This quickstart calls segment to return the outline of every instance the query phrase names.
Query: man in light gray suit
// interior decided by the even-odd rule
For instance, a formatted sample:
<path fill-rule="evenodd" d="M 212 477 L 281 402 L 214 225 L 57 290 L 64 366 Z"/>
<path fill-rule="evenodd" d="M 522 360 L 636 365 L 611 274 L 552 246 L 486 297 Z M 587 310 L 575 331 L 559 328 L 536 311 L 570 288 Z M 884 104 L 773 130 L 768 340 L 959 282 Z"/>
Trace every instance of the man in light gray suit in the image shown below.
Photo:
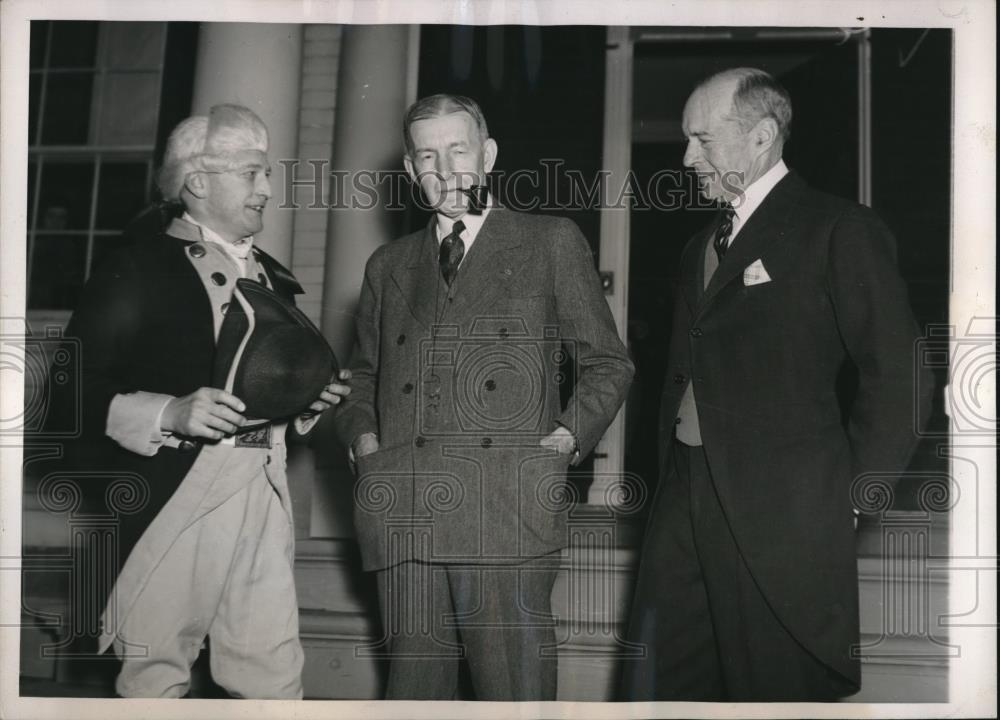
<path fill-rule="evenodd" d="M 618 336 L 585 239 L 572 221 L 517 213 L 495 206 L 483 187 L 498 153 L 477 103 L 461 96 L 437 95 L 417 101 L 404 116 L 405 166 L 436 212 L 426 228 L 378 249 L 368 261 L 357 314 L 358 348 L 352 363 L 353 391 L 337 416 L 338 431 L 357 467 L 355 519 L 365 570 L 377 570 L 389 668 L 387 699 L 452 699 L 457 695 L 460 658 L 466 659 L 477 700 L 555 700 L 556 692 L 555 634 L 549 601 L 560 551 L 566 544 L 564 478 L 568 465 L 591 452 L 620 408 L 634 369 Z M 560 402 L 560 385 L 573 380 L 565 405 Z M 567 356 L 574 361 L 574 373 L 564 373 Z"/>

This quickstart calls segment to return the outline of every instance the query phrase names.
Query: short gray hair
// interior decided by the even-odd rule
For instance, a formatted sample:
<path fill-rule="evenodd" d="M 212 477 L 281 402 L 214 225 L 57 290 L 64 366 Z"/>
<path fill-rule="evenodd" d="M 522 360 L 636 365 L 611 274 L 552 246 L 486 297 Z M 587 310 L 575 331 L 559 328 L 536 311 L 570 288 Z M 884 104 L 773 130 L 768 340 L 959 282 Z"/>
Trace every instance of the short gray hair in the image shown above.
<path fill-rule="evenodd" d="M 762 119 L 769 118 L 775 121 L 782 142 L 787 141 L 790 136 L 792 116 L 792 106 L 790 97 L 787 91 L 771 74 L 756 68 L 735 68 L 720 72 L 704 81 L 703 86 L 714 80 L 737 79 L 737 86 L 733 95 L 733 111 L 742 130 L 746 132 Z"/>
<path fill-rule="evenodd" d="M 165 201 L 178 202 L 188 175 L 193 172 L 209 170 L 218 171 L 228 167 L 230 156 L 237 152 L 248 150 L 267 152 L 269 140 L 267 128 L 258 116 L 248 108 L 238 105 L 222 104 L 211 107 L 208 116 L 192 116 L 180 122 L 171 133 L 167 142 L 162 166 L 157 177 L 157 184 Z"/>
<path fill-rule="evenodd" d="M 415 149 L 410 131 L 412 124 L 417 121 L 462 112 L 469 114 L 475 122 L 481 143 L 485 142 L 489 137 L 486 121 L 481 109 L 475 101 L 465 96 L 449 94 L 437 94 L 417 100 L 410 106 L 404 116 L 403 127 L 404 140 L 407 155 L 412 156 Z"/>

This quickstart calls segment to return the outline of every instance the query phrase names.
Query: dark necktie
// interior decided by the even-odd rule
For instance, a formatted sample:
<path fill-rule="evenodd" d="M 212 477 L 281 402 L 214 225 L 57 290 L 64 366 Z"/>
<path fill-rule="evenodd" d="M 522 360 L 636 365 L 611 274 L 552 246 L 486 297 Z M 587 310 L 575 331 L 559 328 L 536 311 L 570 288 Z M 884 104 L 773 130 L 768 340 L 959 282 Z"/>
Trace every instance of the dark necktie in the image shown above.
<path fill-rule="evenodd" d="M 439 251 L 439 265 L 446 284 L 450 286 L 458 270 L 459 265 L 465 253 L 464 243 L 460 236 L 465 228 L 463 221 L 459 220 L 453 224 L 452 232 L 443 239 Z"/>
<path fill-rule="evenodd" d="M 715 231 L 713 245 L 720 264 L 722 261 L 728 248 L 728 241 L 733 229 L 733 221 L 735 212 L 731 204 L 726 203 L 721 207 L 720 221 Z"/>

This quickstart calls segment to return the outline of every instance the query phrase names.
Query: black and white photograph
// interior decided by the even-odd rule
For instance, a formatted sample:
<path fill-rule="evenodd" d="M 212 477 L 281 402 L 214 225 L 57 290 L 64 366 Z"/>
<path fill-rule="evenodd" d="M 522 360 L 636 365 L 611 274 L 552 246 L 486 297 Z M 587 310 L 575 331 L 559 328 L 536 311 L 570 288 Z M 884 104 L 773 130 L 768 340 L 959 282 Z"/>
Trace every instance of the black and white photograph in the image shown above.
<path fill-rule="evenodd" d="M 0 717 L 42 717 L 979 717 L 996 715 L 996 4 L 984 1 L 582 3 L 488 0 L 446 2 L 270 0 L 219 3 L 1 1 L 0 185 Z"/>

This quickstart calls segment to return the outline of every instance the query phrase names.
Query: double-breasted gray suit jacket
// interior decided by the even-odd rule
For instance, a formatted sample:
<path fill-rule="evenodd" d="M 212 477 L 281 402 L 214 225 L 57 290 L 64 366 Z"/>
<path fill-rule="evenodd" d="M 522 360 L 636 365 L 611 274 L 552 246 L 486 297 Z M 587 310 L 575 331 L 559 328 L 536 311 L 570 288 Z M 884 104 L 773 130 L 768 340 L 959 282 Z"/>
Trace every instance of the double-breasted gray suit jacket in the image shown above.
<path fill-rule="evenodd" d="M 357 460 L 355 521 L 365 569 L 381 569 L 405 560 L 484 563 L 518 562 L 565 547 L 568 500 L 564 475 L 571 458 L 540 447 L 538 441 L 561 424 L 574 433 L 582 457 L 593 449 L 621 406 L 633 376 L 633 366 L 617 333 L 586 242 L 576 225 L 567 219 L 528 215 L 493 207 L 450 288 L 441 279 L 433 218 L 427 228 L 379 248 L 368 261 L 358 309 L 356 353 L 352 361 L 352 392 L 336 411 L 337 432 L 346 444 L 368 431 L 379 434 L 380 450 Z"/>
<path fill-rule="evenodd" d="M 927 404 L 933 381 L 914 362 L 918 331 L 909 306 L 906 287 L 897 269 L 893 236 L 870 209 L 811 189 L 794 171 L 780 180 L 740 231 L 706 288 L 704 284 L 704 255 L 715 228 L 709 227 L 690 241 L 682 254 L 668 370 L 660 412 L 661 457 L 665 458 L 686 384 L 693 381 L 701 433 L 714 484 L 739 549 L 761 590 L 779 619 L 808 650 L 855 684 L 860 682 L 859 664 L 849 651 L 858 641 L 858 585 L 851 483 L 870 473 L 903 472 L 917 441 L 917 404 Z M 848 357 L 858 369 L 857 393 L 847 415 L 843 416 L 836 390 L 838 374 Z M 771 280 L 759 283 L 745 277 L 745 270 L 760 261 Z"/>

